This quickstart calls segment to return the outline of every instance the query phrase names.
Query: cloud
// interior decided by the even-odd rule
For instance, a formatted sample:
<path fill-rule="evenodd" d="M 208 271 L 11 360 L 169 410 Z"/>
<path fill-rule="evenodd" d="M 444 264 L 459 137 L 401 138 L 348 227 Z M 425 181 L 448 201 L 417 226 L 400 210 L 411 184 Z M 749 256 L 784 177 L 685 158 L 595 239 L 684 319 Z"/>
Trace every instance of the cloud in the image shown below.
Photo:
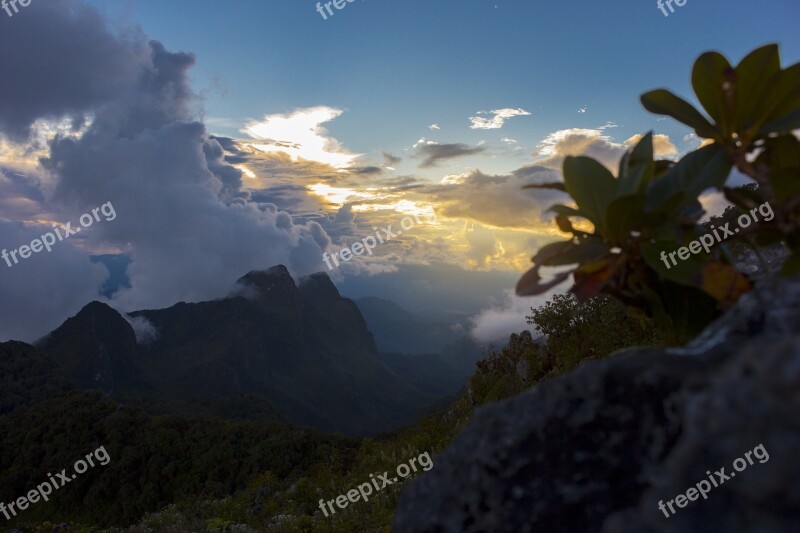
<path fill-rule="evenodd" d="M 612 171 L 616 172 L 619 160 L 626 150 L 630 149 L 643 136 L 636 134 L 622 143 L 616 142 L 603 131 L 616 125 L 610 124 L 601 128 L 593 129 L 574 128 L 556 131 L 550 134 L 538 144 L 533 156 L 540 157 L 535 163 L 551 168 L 560 169 L 566 156 L 586 156 L 591 157 L 599 161 Z M 657 157 L 677 156 L 677 150 L 667 135 L 657 134 L 654 137 L 654 149 Z"/>
<path fill-rule="evenodd" d="M 477 268 L 482 268 L 487 266 L 492 260 L 501 258 L 504 252 L 502 244 L 496 236 L 495 232 L 473 224 L 465 229 L 464 236 L 469 248 L 466 255 L 473 265 Z"/>
<path fill-rule="evenodd" d="M 429 168 L 435 166 L 438 162 L 479 153 L 484 152 L 485 148 L 477 146 L 473 147 L 463 143 L 447 144 L 440 144 L 434 141 L 427 141 L 424 137 L 413 145 L 417 157 L 422 157 L 423 161 L 419 166 L 422 168 Z"/>
<path fill-rule="evenodd" d="M 23 141 L 30 135 L 32 125 L 40 118 L 54 118 L 86 114 L 113 100 L 135 80 L 147 51 L 146 42 L 120 39 L 114 36 L 103 19 L 92 9 L 71 0 L 49 0 L 45 2 L 34 2 L 26 8 L 24 16 L 17 16 L 11 21 L 3 21 L 0 37 L 0 72 L 4 73 L 4 82 L 0 84 L 0 133 L 18 141 Z"/>
<path fill-rule="evenodd" d="M 374 176 L 382 173 L 383 171 L 382 167 L 372 166 L 364 166 L 360 167 L 353 167 L 348 170 L 354 174 L 359 175 Z"/>
<path fill-rule="evenodd" d="M 559 172 L 536 164 L 520 168 L 508 175 L 488 175 L 476 169 L 462 175 L 452 175 L 445 177 L 439 185 L 425 187 L 423 191 L 437 207 L 437 212 L 445 217 L 465 219 L 496 227 L 507 228 L 530 229 L 541 225 L 551 217 L 544 215 L 544 211 L 552 204 L 565 199 L 564 194 L 557 191 L 543 190 L 538 191 L 522 190 L 523 185 L 561 180 Z"/>
<path fill-rule="evenodd" d="M 471 124 L 470 129 L 498 129 L 502 128 L 506 120 L 516 116 L 526 116 L 532 114 L 522 109 L 503 108 L 488 112 L 482 111 L 478 112 L 477 115 L 494 115 L 489 118 L 477 116 L 469 117 Z"/>
<path fill-rule="evenodd" d="M 136 316 L 134 317 L 123 314 L 123 318 L 125 318 L 131 326 L 134 331 L 137 343 L 141 345 L 149 345 L 159 338 L 159 332 L 155 326 L 143 316 Z"/>
<path fill-rule="evenodd" d="M 41 253 L 0 273 L 0 336 L 29 340 L 46 332 L 94 298 L 108 275 L 104 266 L 90 262 L 90 251 L 125 253 L 132 259 L 127 271 L 131 287 L 118 291 L 109 303 L 123 310 L 160 307 L 180 301 L 198 301 L 226 295 L 234 281 L 248 271 L 283 263 L 298 277 L 324 269 L 320 254 L 331 242 L 323 227 L 309 216 L 293 216 L 265 198 L 269 195 L 292 203 L 291 179 L 334 178 L 337 170 L 329 164 L 293 160 L 288 153 L 260 151 L 246 144 L 211 136 L 197 119 L 198 101 L 188 80 L 195 58 L 189 53 L 168 51 L 159 41 L 149 41 L 139 30 L 122 28 L 120 37 L 110 32 L 99 13 L 68 0 L 34 3 L 0 33 L 0 42 L 15 53 L 0 54 L 0 72 L 15 72 L 13 83 L 0 83 L 0 135 L 13 139 L 15 154 L 36 154 L 29 168 L 13 158 L 1 160 L 0 245 L 12 249 L 29 242 L 47 229 L 41 225 L 5 222 L 7 217 L 23 220 L 71 220 L 109 201 L 114 205 L 118 217 L 60 244 L 50 253 Z M 253 134 L 291 131 L 303 121 L 307 128 L 296 136 L 278 137 L 277 142 L 299 143 L 298 155 L 325 135 L 319 125 L 340 112 L 329 108 L 314 108 L 252 125 Z M 65 114 L 73 115 L 69 135 L 55 135 L 42 147 L 32 134 L 42 121 L 61 122 Z M 246 177 L 236 165 L 244 165 L 250 173 L 273 178 L 274 191 L 259 192 L 260 179 Z M 354 159 L 328 138 L 321 153 L 343 156 L 332 164 Z M 41 47 L 43 34 L 54 46 Z M 245 180 L 255 188 L 259 198 L 245 187 Z M 314 198 L 302 187 L 305 200 Z M 321 203 L 308 205 L 316 212 Z"/>
<path fill-rule="evenodd" d="M 385 151 L 382 151 L 382 155 L 385 167 L 396 167 L 402 160 L 402 158 Z"/>
<path fill-rule="evenodd" d="M 51 252 L 44 250 L 18 262 L 11 267 L 4 260 L 0 260 L 0 316 L 0 341 L 17 340 L 32 342 L 57 327 L 68 317 L 75 314 L 90 301 L 99 298 L 99 288 L 109 275 L 104 265 L 92 263 L 88 252 L 78 247 L 79 241 L 71 239 L 56 243 Z M 39 238 L 52 228 L 42 225 L 26 225 L 0 220 L 0 249 L 14 250 Z"/>
<path fill-rule="evenodd" d="M 505 302 L 501 305 L 490 307 L 482 311 L 472 319 L 472 326 L 469 334 L 478 341 L 487 343 L 491 342 L 506 343 L 511 333 L 519 333 L 524 330 L 529 330 L 536 338 L 535 326 L 527 323 L 526 316 L 531 315 L 531 308 L 536 308 L 545 304 L 554 294 L 563 292 L 568 288 L 568 284 L 563 284 L 539 296 L 533 297 L 517 297 L 513 290 L 507 290 Z"/>
<path fill-rule="evenodd" d="M 434 124 L 429 125 L 428 128 L 431 130 L 440 130 L 440 126 L 439 125 L 434 123 Z"/>
<path fill-rule="evenodd" d="M 653 137 L 653 146 L 656 157 L 670 157 L 677 156 L 678 152 L 676 147 L 667 135 L 663 134 L 655 134 Z M 635 134 L 624 142 L 626 147 L 632 147 L 638 143 L 644 136 L 640 134 Z"/>
<path fill-rule="evenodd" d="M 343 110 L 322 106 L 309 108 L 297 109 L 287 114 L 266 115 L 262 120 L 248 122 L 242 131 L 256 141 L 251 144 L 256 148 L 265 152 L 283 152 L 288 154 L 294 159 L 303 159 L 327 164 L 337 168 L 347 168 L 361 155 L 346 151 L 337 140 L 329 136 L 327 130 L 320 125 L 333 120 L 342 114 Z"/>
<path fill-rule="evenodd" d="M 588 106 L 584 106 L 584 107 L 579 108 L 578 113 L 582 114 L 587 112 L 588 108 Z"/>

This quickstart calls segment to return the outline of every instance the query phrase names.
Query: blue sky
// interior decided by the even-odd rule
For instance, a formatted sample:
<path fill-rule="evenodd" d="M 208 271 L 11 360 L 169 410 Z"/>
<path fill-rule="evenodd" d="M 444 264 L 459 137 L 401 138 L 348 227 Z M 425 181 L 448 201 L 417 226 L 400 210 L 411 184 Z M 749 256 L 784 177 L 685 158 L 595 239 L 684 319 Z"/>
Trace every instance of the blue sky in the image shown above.
<path fill-rule="evenodd" d="M 241 0 L 233 2 L 185 0 L 124 2 L 95 0 L 95 4 L 113 16 L 132 20 L 171 49 L 192 51 L 198 60 L 192 74 L 197 89 L 204 90 L 207 116 L 241 122 L 267 114 L 285 113 L 297 108 L 327 105 L 346 111 L 325 127 L 351 151 L 370 154 L 382 149 L 401 151 L 423 135 L 444 142 L 498 141 L 508 136 L 531 148 L 550 132 L 566 128 L 595 128 L 611 121 L 621 125 L 614 135 L 623 139 L 651 128 L 675 136 L 687 133 L 673 124 L 659 124 L 637 103 L 640 93 L 664 84 L 689 97 L 689 73 L 692 62 L 701 52 L 714 48 L 737 60 L 757 45 L 780 41 L 784 58 L 795 60 L 800 56 L 800 3 L 793 0 L 771 0 L 763 4 L 742 0 L 690 1 L 665 18 L 654 1 L 620 0 L 604 2 L 499 0 L 435 1 L 412 0 L 400 2 L 357 0 L 325 21 L 316 11 L 314 1 Z M 533 115 L 510 120 L 502 130 L 490 132 L 469 130 L 468 118 L 479 110 L 522 107 Z M 520 162 L 520 157 L 482 164 L 488 170 L 509 171 Z M 233 136 L 236 129 L 214 126 L 214 131 Z M 426 127 L 434 122 L 442 128 L 434 136 Z"/>
<path fill-rule="evenodd" d="M 675 159 L 700 145 L 685 127 L 643 111 L 639 94 L 661 85 L 691 99 L 690 74 L 694 59 L 705 50 L 718 49 L 735 62 L 757 46 L 778 41 L 785 66 L 800 61 L 800 5 L 797 1 L 689 0 L 666 18 L 653 0 L 578 1 L 468 0 L 354 0 L 325 21 L 310 0 L 35 0 L 10 18 L 0 11 L 0 249 L 14 250 L 56 225 L 76 220 L 92 208 L 112 201 L 118 217 L 19 265 L 0 266 L 0 315 L 14 318 L 0 324 L 0 338 L 32 339 L 50 330 L 94 298 L 126 311 L 222 297 L 244 273 L 284 263 L 295 278 L 322 271 L 353 294 L 438 303 L 440 311 L 479 312 L 477 301 L 496 308 L 483 314 L 475 329 L 502 335 L 525 327 L 524 316 L 535 301 L 512 299 L 513 280 L 530 266 L 530 256 L 544 244 L 563 239 L 546 208 L 565 199 L 554 191 L 521 190 L 524 184 L 561 179 L 561 163 L 566 155 L 590 155 L 612 169 L 640 134 L 654 129 L 657 156 Z M 430 220 L 331 270 L 324 258 L 411 215 Z M 102 291 L 110 272 L 90 258 L 101 253 L 122 257 L 129 286 L 104 297 Z M 708 209 L 720 205 L 709 196 Z M 471 298 L 452 297 L 466 290 Z"/>

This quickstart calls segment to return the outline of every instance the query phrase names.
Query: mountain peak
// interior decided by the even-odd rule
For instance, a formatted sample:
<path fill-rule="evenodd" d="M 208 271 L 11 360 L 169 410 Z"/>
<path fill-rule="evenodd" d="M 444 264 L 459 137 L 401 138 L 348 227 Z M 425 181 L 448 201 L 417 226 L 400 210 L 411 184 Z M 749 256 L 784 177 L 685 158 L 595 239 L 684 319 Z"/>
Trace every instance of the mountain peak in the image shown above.
<path fill-rule="evenodd" d="M 337 300 L 341 298 L 339 291 L 331 280 L 327 273 L 319 272 L 310 275 L 299 280 L 298 284 L 301 294 L 310 296 L 314 298 L 330 299 Z"/>
<path fill-rule="evenodd" d="M 299 300 L 299 296 L 297 287 L 287 268 L 283 265 L 277 265 L 262 271 L 251 271 L 237 281 L 237 285 L 247 288 L 253 288 L 257 290 L 258 294 L 255 299 L 269 304 L 293 305 Z"/>
<path fill-rule="evenodd" d="M 131 389 L 138 378 L 138 348 L 134 331 L 129 322 L 116 310 L 104 303 L 97 301 L 92 301 L 43 339 L 40 347 L 45 353 L 58 354 L 54 359 L 57 364 L 81 389 L 100 389 L 109 392 L 118 392 Z"/>

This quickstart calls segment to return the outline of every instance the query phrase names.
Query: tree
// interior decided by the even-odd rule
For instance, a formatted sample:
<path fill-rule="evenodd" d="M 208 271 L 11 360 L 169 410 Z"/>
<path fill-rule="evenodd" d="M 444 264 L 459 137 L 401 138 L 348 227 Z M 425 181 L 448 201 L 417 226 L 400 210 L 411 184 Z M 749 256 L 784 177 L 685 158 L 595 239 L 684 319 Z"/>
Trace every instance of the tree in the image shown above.
<path fill-rule="evenodd" d="M 547 349 L 553 359 L 555 368 L 559 373 L 572 369 L 585 359 L 602 358 L 619 349 L 636 345 L 653 345 L 660 344 L 660 338 L 650 319 L 631 316 L 624 305 L 608 296 L 598 296 L 581 305 L 572 294 L 557 294 L 542 307 L 531 309 L 533 315 L 525 317 L 529 324 L 535 325 L 537 331 L 548 336 Z"/>

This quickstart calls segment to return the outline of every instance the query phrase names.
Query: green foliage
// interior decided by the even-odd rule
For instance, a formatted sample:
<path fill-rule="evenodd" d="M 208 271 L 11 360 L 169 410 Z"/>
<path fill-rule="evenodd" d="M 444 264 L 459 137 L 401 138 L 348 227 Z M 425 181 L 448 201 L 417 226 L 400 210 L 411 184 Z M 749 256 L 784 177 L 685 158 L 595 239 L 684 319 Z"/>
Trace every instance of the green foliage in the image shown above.
<path fill-rule="evenodd" d="M 501 350 L 492 353 L 485 359 L 478 363 L 478 369 L 471 379 L 467 391 L 470 402 L 475 405 L 481 405 L 515 395 L 534 385 L 546 377 L 554 374 L 556 370 L 553 359 L 545 348 L 533 341 L 529 332 L 525 331 L 518 335 L 512 335 L 509 344 Z"/>
<path fill-rule="evenodd" d="M 464 389 L 452 402 L 409 428 L 358 442 L 268 423 L 223 421 L 173 416 L 151 416 L 139 408 L 122 406 L 97 393 L 77 392 L 42 400 L 8 416 L 0 416 L 0 446 L 16 452 L 0 459 L 0 500 L 8 501 L 39 481 L 43 471 L 71 466 L 76 458 L 104 443 L 112 459 L 109 465 L 91 470 L 57 493 L 51 501 L 28 508 L 20 525 L 35 531 L 50 531 L 56 518 L 70 522 L 72 532 L 98 531 L 97 525 L 136 525 L 124 530 L 133 533 L 153 531 L 386 532 L 406 480 L 371 495 L 369 502 L 356 502 L 326 518 L 318 507 L 319 499 L 330 500 L 370 479 L 370 475 L 391 470 L 426 451 L 430 453 L 436 469 L 436 457 L 465 426 L 476 407 L 511 396 L 574 367 L 581 359 L 603 357 L 615 349 L 630 345 L 656 342 L 652 326 L 627 315 L 623 306 L 609 298 L 598 298 L 582 308 L 571 296 L 557 296 L 530 317 L 549 338 L 546 345 L 533 340 L 528 331 L 512 336 L 508 345 L 482 361 Z"/>
<path fill-rule="evenodd" d="M 669 344 L 686 342 L 751 288 L 751 281 L 734 267 L 725 254 L 696 254 L 674 266 L 665 264 L 662 253 L 676 251 L 706 232 L 699 222 L 704 212 L 697 198 L 707 189 L 722 190 L 730 201 L 746 212 L 768 201 L 776 215 L 771 221 L 760 220 L 736 236 L 740 240 L 754 239 L 762 245 L 784 242 L 793 253 L 781 272 L 788 275 L 800 272 L 800 142 L 791 132 L 800 127 L 800 63 L 781 70 L 777 44 L 756 49 L 734 68 L 717 52 L 704 53 L 696 62 L 691 76 L 694 90 L 707 115 L 663 88 L 642 95 L 643 107 L 654 113 L 670 116 L 694 129 L 697 135 L 708 142 L 676 163 L 654 159 L 652 132 L 647 134 L 621 160 L 616 178 L 599 162 L 587 157 L 567 157 L 563 166 L 564 182 L 526 187 L 565 190 L 577 206 L 553 205 L 557 227 L 573 236 L 569 240 L 543 246 L 532 259 L 535 266 L 520 279 L 517 288 L 518 295 L 537 295 L 573 276 L 572 292 L 581 303 L 605 293 L 653 318 Z M 729 188 L 724 185 L 734 167 L 757 183 L 758 189 Z M 559 267 L 576 265 L 567 270 L 561 269 L 546 281 L 540 273 L 542 267 Z M 572 219 L 582 219 L 584 224 L 574 224 Z"/>
<path fill-rule="evenodd" d="M 47 479 L 47 472 L 70 471 L 75 461 L 103 445 L 112 459 L 107 465 L 94 467 L 54 493 L 49 502 L 37 502 L 9 524 L 20 525 L 33 521 L 68 519 L 98 525 L 126 525 L 138 520 L 145 513 L 182 500 L 186 496 L 195 495 L 204 499 L 224 497 L 244 488 L 266 470 L 284 478 L 321 462 L 333 449 L 348 450 L 355 442 L 281 424 L 182 418 L 171 416 L 150 417 L 141 409 L 119 405 L 98 393 L 73 391 L 65 395 L 54 397 L 0 418 L 0 449 L 14 452 L 0 454 L 0 501 L 12 501 Z"/>
<path fill-rule="evenodd" d="M 662 341 L 658 332 L 651 320 L 643 316 L 631 316 L 625 306 L 612 298 L 603 296 L 596 297 L 581 305 L 572 294 L 557 294 L 542 307 L 532 309 L 532 315 L 527 317 L 529 324 L 534 324 L 539 332 L 548 336 L 546 348 L 555 370 L 560 373 L 570 370 L 578 365 L 582 360 L 603 358 L 617 350 L 633 346 L 659 345 Z"/>

